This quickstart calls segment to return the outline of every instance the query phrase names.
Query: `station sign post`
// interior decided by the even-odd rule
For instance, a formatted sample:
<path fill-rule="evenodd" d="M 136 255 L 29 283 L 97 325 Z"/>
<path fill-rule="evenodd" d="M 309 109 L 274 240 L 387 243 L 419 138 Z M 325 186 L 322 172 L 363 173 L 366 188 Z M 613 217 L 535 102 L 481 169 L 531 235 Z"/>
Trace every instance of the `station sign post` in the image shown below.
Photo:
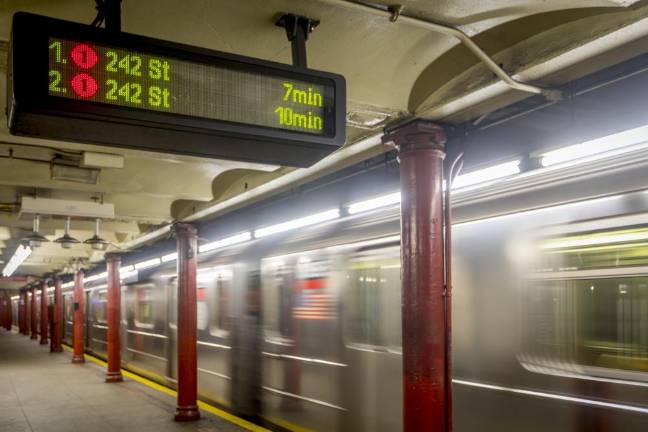
<path fill-rule="evenodd" d="M 346 88 L 344 78 L 339 75 L 153 39 L 26 13 L 18 13 L 14 15 L 10 56 L 8 100 L 10 131 L 15 134 L 197 156 L 307 167 L 345 143 Z"/>

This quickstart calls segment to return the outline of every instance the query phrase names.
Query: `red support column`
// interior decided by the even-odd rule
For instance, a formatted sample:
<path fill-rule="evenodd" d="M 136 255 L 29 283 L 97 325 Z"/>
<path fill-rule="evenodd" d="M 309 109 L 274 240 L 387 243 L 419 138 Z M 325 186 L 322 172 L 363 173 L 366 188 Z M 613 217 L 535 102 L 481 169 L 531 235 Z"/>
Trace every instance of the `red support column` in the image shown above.
<path fill-rule="evenodd" d="M 26 288 L 21 289 L 22 312 L 22 335 L 29 335 L 28 306 L 28 296 Z"/>
<path fill-rule="evenodd" d="M 54 299 L 52 323 L 51 324 L 53 328 L 52 335 L 52 339 L 50 351 L 53 352 L 63 352 L 61 341 L 62 337 L 62 327 L 63 323 L 62 316 L 62 283 L 59 277 L 54 277 Z"/>
<path fill-rule="evenodd" d="M 0 296 L 0 327 L 5 327 L 6 329 L 7 314 L 6 309 L 7 311 L 6 298 L 6 292 L 3 292 Z"/>
<path fill-rule="evenodd" d="M 74 284 L 73 325 L 73 352 L 72 363 L 85 363 L 84 352 L 84 274 L 82 270 L 78 270 L 75 275 Z"/>
<path fill-rule="evenodd" d="M 44 345 L 48 344 L 48 299 L 47 292 L 48 284 L 44 281 L 40 281 L 41 293 L 41 333 L 40 344 Z"/>
<path fill-rule="evenodd" d="M 8 310 L 7 303 L 7 297 L 6 292 L 3 292 L 0 296 L 0 327 L 5 327 L 5 330 L 7 327 Z"/>
<path fill-rule="evenodd" d="M 121 347 L 120 338 L 121 312 L 121 302 L 120 269 L 121 259 L 119 255 L 114 253 L 106 253 L 107 271 L 107 322 L 108 326 L 107 333 L 107 373 L 105 381 L 109 383 L 122 381 L 120 351 Z"/>
<path fill-rule="evenodd" d="M 24 335 L 29 337 L 30 333 L 30 301 L 29 292 L 27 288 L 23 289 L 25 305 L 24 303 L 24 307 L 24 319 L 23 317 L 24 325 Z"/>
<path fill-rule="evenodd" d="M 451 424 L 446 398 L 449 394 L 447 386 L 451 386 L 451 381 L 446 378 L 447 333 L 445 323 L 445 292 L 443 220 L 443 195 L 442 184 L 446 137 L 443 129 L 432 122 L 416 119 L 386 131 L 383 142 L 394 142 L 399 150 L 401 189 L 402 330 L 404 405 L 404 432 L 424 431 L 437 432 L 450 432 Z"/>
<path fill-rule="evenodd" d="M 5 292 L 6 305 L 7 309 L 6 316 L 6 329 L 10 332 L 12 328 L 13 314 L 13 307 L 11 297 Z"/>
<path fill-rule="evenodd" d="M 19 291 L 18 302 L 17 313 L 18 313 L 17 317 L 18 329 L 18 334 L 22 334 L 23 330 L 22 317 L 23 317 L 22 306 L 22 290 Z"/>
<path fill-rule="evenodd" d="M 25 305 L 24 290 L 21 289 L 20 291 L 19 298 L 18 309 L 19 317 L 18 315 L 19 330 L 19 334 L 25 334 L 25 321 L 24 323 L 25 315 Z"/>
<path fill-rule="evenodd" d="M 31 312 L 31 335 L 30 339 L 37 339 L 38 337 L 37 309 L 36 304 L 36 288 L 32 286 L 31 291 L 31 308 L 30 306 Z"/>
<path fill-rule="evenodd" d="M 178 282 L 177 305 L 177 355 L 178 385 L 177 406 L 175 416 L 175 421 L 191 421 L 200 419 L 200 413 L 197 406 L 197 353 L 196 349 L 197 335 L 197 291 L 196 278 L 197 256 L 197 230 L 189 224 L 175 224 L 174 229 L 177 240 L 177 250 L 178 254 L 177 263 Z"/>

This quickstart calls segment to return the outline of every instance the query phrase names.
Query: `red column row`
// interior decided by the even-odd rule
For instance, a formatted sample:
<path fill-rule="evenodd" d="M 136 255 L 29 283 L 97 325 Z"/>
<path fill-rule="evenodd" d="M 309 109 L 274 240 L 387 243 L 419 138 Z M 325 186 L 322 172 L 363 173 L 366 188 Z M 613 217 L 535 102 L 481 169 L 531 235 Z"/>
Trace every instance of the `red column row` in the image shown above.
<path fill-rule="evenodd" d="M 36 288 L 31 286 L 31 302 L 30 306 L 31 316 L 31 339 L 37 339 L 38 337 L 37 311 L 36 300 Z"/>
<path fill-rule="evenodd" d="M 197 335 L 196 323 L 197 317 L 197 286 L 196 282 L 197 264 L 197 231 L 193 226 L 186 224 L 177 224 L 174 229 L 177 238 L 178 308 L 178 347 L 177 351 L 178 385 L 177 407 L 175 415 L 175 421 L 190 421 L 200 419 L 200 414 L 197 404 L 197 353 L 196 349 Z M 122 381 L 120 352 L 121 348 L 120 338 L 121 306 L 120 266 L 121 260 L 118 254 L 108 253 L 106 257 L 107 273 L 107 319 L 108 323 L 107 338 L 107 350 L 108 358 L 106 382 L 111 383 Z M 78 271 L 74 277 L 73 308 L 73 352 L 72 363 L 84 363 L 84 271 Z M 21 293 L 19 308 L 21 333 L 28 335 L 31 328 L 31 339 L 36 339 L 38 334 L 36 296 L 36 287 L 25 288 Z M 54 301 L 52 319 L 51 352 L 61 352 L 62 320 L 62 303 L 61 280 L 54 277 Z M 48 309 L 47 284 L 43 281 L 40 285 L 41 295 L 41 344 L 47 344 Z"/>
<path fill-rule="evenodd" d="M 6 291 L 0 297 L 0 327 L 3 327 L 10 332 L 12 324 L 12 306 L 10 297 Z"/>

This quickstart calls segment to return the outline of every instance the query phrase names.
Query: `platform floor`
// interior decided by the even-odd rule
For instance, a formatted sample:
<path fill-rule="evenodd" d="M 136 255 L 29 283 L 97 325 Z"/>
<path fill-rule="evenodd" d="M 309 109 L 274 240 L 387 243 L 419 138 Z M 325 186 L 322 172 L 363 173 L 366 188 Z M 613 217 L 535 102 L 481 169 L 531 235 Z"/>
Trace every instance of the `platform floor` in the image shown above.
<path fill-rule="evenodd" d="M 38 342 L 16 333 L 0 329 L 0 432 L 21 432 L 25 431 L 42 432 L 109 432 L 126 431 L 149 432 L 184 431 L 241 431 L 248 430 L 201 410 L 201 421 L 186 423 L 177 423 L 172 420 L 175 407 L 175 398 L 129 379 L 122 383 L 104 384 L 105 369 L 91 362 L 83 364 L 71 364 L 71 354 L 66 351 L 62 353 L 49 353 L 49 346 L 40 346 Z"/>

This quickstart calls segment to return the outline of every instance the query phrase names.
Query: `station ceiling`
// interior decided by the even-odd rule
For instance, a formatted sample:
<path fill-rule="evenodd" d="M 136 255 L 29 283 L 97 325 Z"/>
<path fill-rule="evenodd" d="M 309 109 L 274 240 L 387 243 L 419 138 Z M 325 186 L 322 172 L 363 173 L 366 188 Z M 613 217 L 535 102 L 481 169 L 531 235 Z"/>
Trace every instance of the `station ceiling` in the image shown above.
<path fill-rule="evenodd" d="M 290 12 L 321 20 L 307 44 L 309 67 L 345 75 L 348 88 L 347 121 L 347 148 L 378 134 L 386 123 L 405 116 L 420 115 L 453 124 L 475 119 L 530 95 L 506 87 L 457 39 L 396 19 L 394 23 L 383 15 L 352 8 L 343 0 L 186 0 L 122 0 L 122 30 L 127 32 L 290 64 L 291 49 L 283 30 L 273 24 L 281 13 Z M 102 221 L 101 236 L 112 243 L 111 249 L 127 247 L 147 233 L 221 201 L 252 190 L 294 170 L 290 168 L 170 155 L 10 136 L 4 116 L 0 124 L 0 249 L 3 262 L 10 259 L 21 239 L 31 232 L 33 214 L 19 212 L 21 196 L 114 204 L 115 218 Z M 648 1 L 614 0 L 439 0 L 400 0 L 404 14 L 453 27 L 466 33 L 508 73 L 523 81 L 550 88 L 648 51 Z M 96 13 L 92 0 L 4 0 L 0 5 L 0 110 L 5 113 L 7 54 L 12 15 L 19 10 L 90 24 Z M 61 270 L 76 260 L 101 261 L 103 254 L 81 244 L 66 250 L 55 243 L 45 243 L 17 270 L 15 280 L 0 280 L 0 289 L 22 287 L 24 278 Z M 55 180 L 50 173 L 52 160 L 79 166 L 85 152 L 107 153 L 123 157 L 123 168 L 101 168 L 96 184 Z M 63 234 L 64 216 L 42 214 L 41 233 L 52 240 Z M 71 235 L 82 241 L 93 235 L 94 221 L 89 217 L 74 217 Z M 354 158 L 386 151 L 376 142 Z M 391 3 L 375 0 L 369 4 L 380 9 Z M 334 165 L 341 167 L 351 162 L 341 157 Z M 315 168 L 310 176 L 302 176 L 304 181 L 318 174 Z"/>

